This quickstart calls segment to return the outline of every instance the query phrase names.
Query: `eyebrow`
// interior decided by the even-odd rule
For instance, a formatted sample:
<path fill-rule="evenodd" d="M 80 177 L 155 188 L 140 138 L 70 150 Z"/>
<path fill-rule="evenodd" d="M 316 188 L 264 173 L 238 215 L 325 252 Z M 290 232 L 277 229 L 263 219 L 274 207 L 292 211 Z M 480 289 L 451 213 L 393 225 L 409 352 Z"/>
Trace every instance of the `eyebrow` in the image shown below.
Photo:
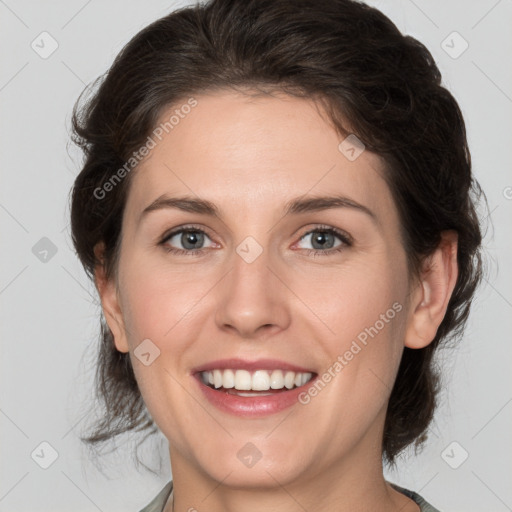
<path fill-rule="evenodd" d="M 364 213 L 370 217 L 373 222 L 378 223 L 378 219 L 374 212 L 367 207 L 349 198 L 341 196 L 322 196 L 310 197 L 304 198 L 303 196 L 294 199 L 286 203 L 283 216 L 320 211 L 337 208 L 350 208 Z M 139 218 L 139 223 L 150 212 L 162 209 L 177 209 L 182 211 L 212 216 L 221 219 L 221 213 L 217 206 L 213 203 L 207 200 L 187 196 L 175 197 L 170 197 L 165 194 L 156 199 L 143 210 Z"/>

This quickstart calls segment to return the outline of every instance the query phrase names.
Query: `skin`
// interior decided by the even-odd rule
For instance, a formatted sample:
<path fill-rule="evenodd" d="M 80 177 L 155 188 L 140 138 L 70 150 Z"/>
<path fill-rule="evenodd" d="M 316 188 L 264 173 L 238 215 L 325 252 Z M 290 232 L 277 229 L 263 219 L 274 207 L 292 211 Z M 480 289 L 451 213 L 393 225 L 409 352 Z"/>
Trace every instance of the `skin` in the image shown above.
<path fill-rule="evenodd" d="M 134 174 L 123 217 L 121 253 L 116 279 L 106 280 L 102 266 L 97 266 L 96 282 L 105 315 L 120 352 L 129 352 L 140 390 L 153 419 L 169 441 L 174 488 L 174 510 L 242 511 L 342 511 L 367 510 L 417 512 L 420 507 L 385 483 L 382 471 L 381 444 L 386 408 L 404 346 L 417 349 L 430 344 L 443 317 L 457 277 L 457 236 L 449 231 L 417 280 L 409 278 L 406 255 L 399 233 L 400 220 L 388 186 L 383 179 L 384 165 L 379 157 L 367 151 L 351 162 L 337 149 L 342 138 L 315 102 L 279 94 L 256 97 L 234 91 L 218 91 L 197 96 L 198 105 L 155 147 Z M 227 357 L 281 359 L 323 374 L 365 329 L 373 324 L 397 302 L 404 308 L 306 405 L 298 403 L 281 412 L 257 419 L 242 418 L 219 411 L 203 397 L 190 374 L 192 368 L 212 360 Z M 373 212 L 376 220 L 358 209 L 348 207 L 283 216 L 284 205 L 293 198 L 336 194 L 355 200 Z M 206 199 L 218 206 L 222 218 L 170 209 L 159 209 L 139 218 L 143 209 L 164 193 Z M 159 242 L 171 229 L 190 224 L 206 232 L 199 257 L 168 253 Z M 342 251 L 314 256 L 307 252 L 318 248 L 310 231 L 323 225 L 348 232 L 354 243 L 350 246 L 333 237 L 328 248 L 342 244 Z M 145 367 L 132 352 L 147 337 L 160 349 L 160 356 Z M 249 235 L 264 249 L 256 260 L 249 264 L 237 254 L 236 247 Z M 236 454 L 249 441 L 263 454 L 258 463 L 248 469 Z M 180 234 L 167 241 L 167 246 L 185 249 Z M 172 511 L 171 500 L 164 510 Z"/>

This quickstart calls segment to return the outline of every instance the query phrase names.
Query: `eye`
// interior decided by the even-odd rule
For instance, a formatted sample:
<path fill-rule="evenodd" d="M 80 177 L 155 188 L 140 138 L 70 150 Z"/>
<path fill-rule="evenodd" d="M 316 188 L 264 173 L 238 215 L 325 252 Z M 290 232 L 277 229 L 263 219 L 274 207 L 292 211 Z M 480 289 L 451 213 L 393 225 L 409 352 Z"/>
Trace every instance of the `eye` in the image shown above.
<path fill-rule="evenodd" d="M 205 238 L 209 238 L 205 231 L 191 226 L 182 227 L 164 236 L 160 243 L 166 251 L 177 254 L 192 255 L 198 255 L 204 253 L 204 247 L 202 247 L 205 241 Z M 180 244 L 183 248 L 176 248 L 171 246 Z"/>
<path fill-rule="evenodd" d="M 184 255 L 198 256 L 204 253 L 206 248 L 202 246 L 205 242 L 205 238 L 211 240 L 205 231 L 199 228 L 192 226 L 184 226 L 165 235 L 159 243 L 167 252 Z M 317 255 L 327 255 L 339 252 L 352 245 L 352 240 L 349 234 L 337 229 L 327 226 L 319 226 L 301 236 L 299 243 L 309 237 L 313 247 L 312 249 L 302 247 L 308 254 Z M 183 248 L 176 248 L 175 245 L 181 245 Z M 217 245 L 213 243 L 209 247 L 214 247 Z M 339 241 L 336 245 L 336 239 Z"/>
<path fill-rule="evenodd" d="M 300 240 L 301 241 L 310 238 L 312 247 L 312 249 L 301 247 L 304 249 L 310 254 L 317 255 L 327 255 L 342 251 L 348 246 L 352 245 L 351 237 L 346 233 L 335 228 L 324 226 L 319 226 L 303 235 Z M 340 242 L 336 245 L 336 239 Z"/>

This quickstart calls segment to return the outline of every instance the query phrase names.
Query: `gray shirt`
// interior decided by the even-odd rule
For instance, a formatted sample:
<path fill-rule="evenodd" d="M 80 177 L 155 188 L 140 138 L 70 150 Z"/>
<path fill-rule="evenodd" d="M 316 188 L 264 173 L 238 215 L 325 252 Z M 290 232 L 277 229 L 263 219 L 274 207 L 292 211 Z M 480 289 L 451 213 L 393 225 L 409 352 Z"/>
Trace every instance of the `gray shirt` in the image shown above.
<path fill-rule="evenodd" d="M 139 512 L 162 512 L 172 492 L 173 486 L 172 479 L 145 508 L 144 508 Z M 395 484 L 391 483 L 390 484 L 394 489 L 403 494 L 415 502 L 420 508 L 420 512 L 439 512 L 439 510 L 435 508 L 426 501 L 418 494 L 412 491 L 403 488 Z"/>

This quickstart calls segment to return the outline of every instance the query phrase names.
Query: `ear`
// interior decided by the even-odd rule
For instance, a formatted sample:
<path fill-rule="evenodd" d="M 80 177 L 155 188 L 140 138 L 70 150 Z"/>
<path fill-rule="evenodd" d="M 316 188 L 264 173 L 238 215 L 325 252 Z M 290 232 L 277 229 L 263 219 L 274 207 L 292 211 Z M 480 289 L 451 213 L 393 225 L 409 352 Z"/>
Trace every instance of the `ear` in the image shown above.
<path fill-rule="evenodd" d="M 94 252 L 97 259 L 100 263 L 96 264 L 94 274 L 95 284 L 101 300 L 102 308 L 106 321 L 114 337 L 114 342 L 117 350 L 124 353 L 129 352 L 129 346 L 127 340 L 125 325 L 114 279 L 107 279 L 105 272 L 104 257 L 104 244 L 101 242 L 94 247 Z"/>
<path fill-rule="evenodd" d="M 435 251 L 424 263 L 419 283 L 411 295 L 408 323 L 405 336 L 405 346 L 414 349 L 423 348 L 432 342 L 445 315 L 449 301 L 455 286 L 458 274 L 457 251 L 458 236 L 454 230 L 442 232 L 440 244 Z"/>

